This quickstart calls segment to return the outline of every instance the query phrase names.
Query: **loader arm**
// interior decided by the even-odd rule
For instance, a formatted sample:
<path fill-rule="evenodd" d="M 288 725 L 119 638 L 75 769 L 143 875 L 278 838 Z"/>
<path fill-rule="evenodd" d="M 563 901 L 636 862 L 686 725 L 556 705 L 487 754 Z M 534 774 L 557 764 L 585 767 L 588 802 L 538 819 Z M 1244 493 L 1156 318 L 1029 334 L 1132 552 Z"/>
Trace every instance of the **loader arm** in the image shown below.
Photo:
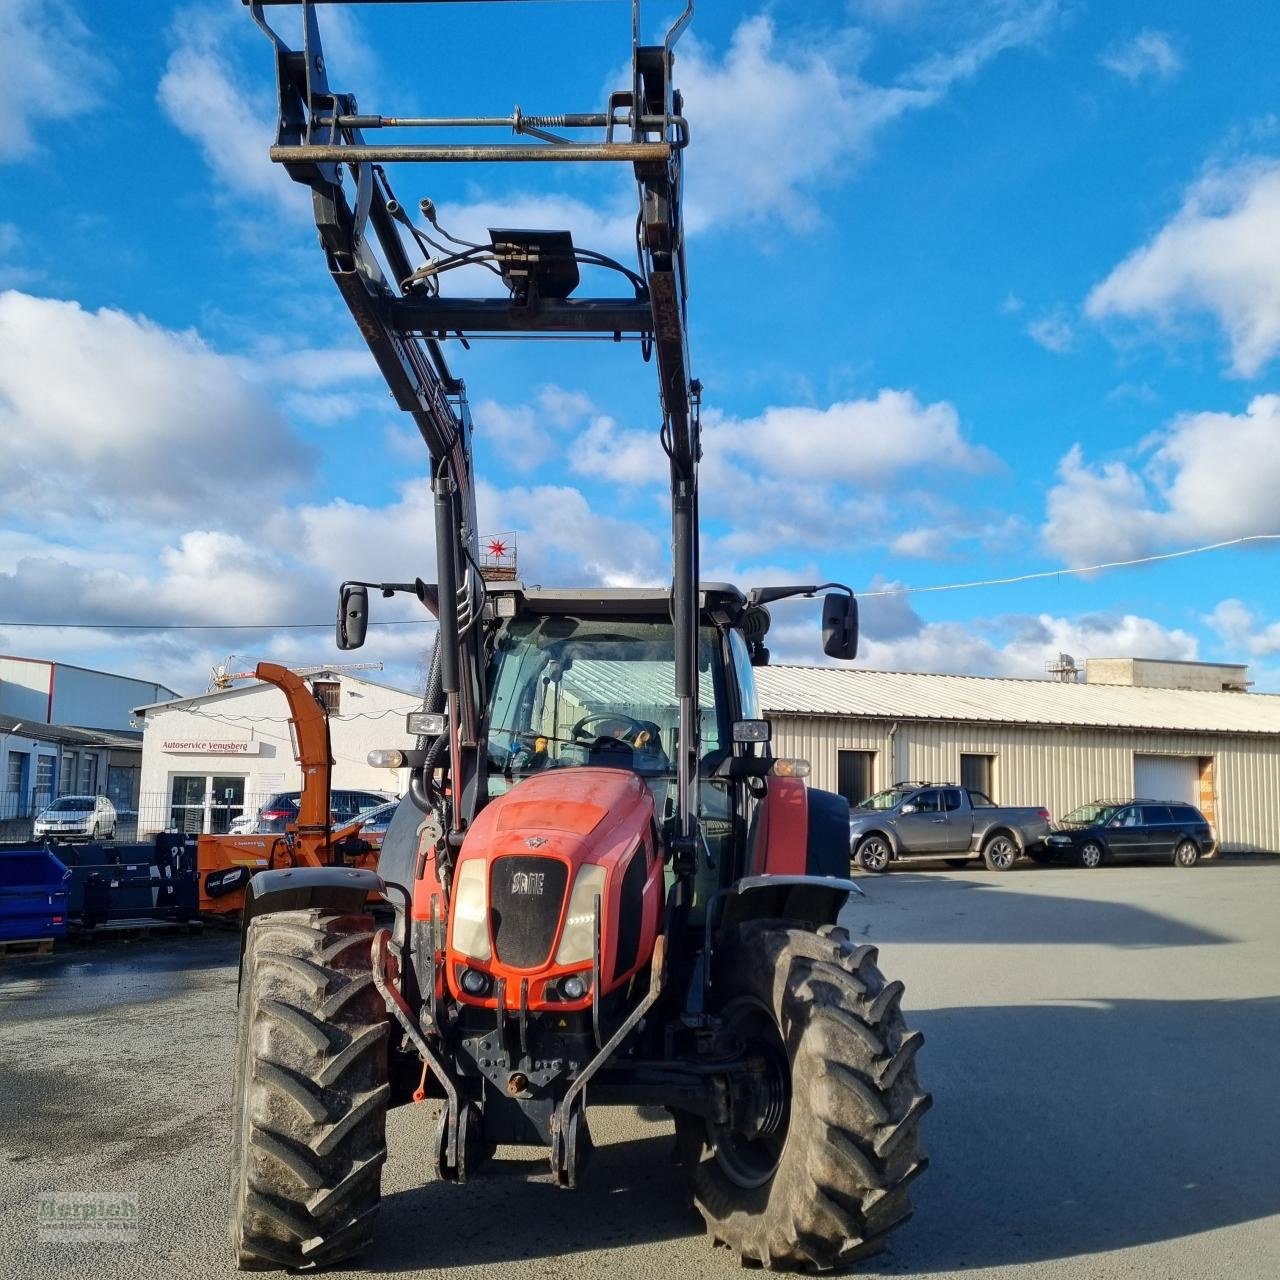
<path fill-rule="evenodd" d="M 631 0 L 632 50 L 630 85 L 610 95 L 605 110 L 541 116 L 411 117 L 361 112 L 353 96 L 331 89 L 316 7 L 332 0 L 243 0 L 274 48 L 279 114 L 271 158 L 312 192 L 314 217 L 329 270 L 398 405 L 413 418 L 430 454 L 434 490 L 442 687 L 449 715 L 449 845 L 455 849 L 485 797 L 484 670 L 479 619 L 485 592 L 479 569 L 470 419 L 464 384 L 450 373 L 442 344 L 475 336 L 537 334 L 639 341 L 644 357 L 656 361 L 662 417 L 661 442 L 671 464 L 674 614 L 677 634 L 676 691 L 681 705 L 676 790 L 681 869 L 697 856 L 697 701 L 699 384 L 689 375 L 682 215 L 682 158 L 689 134 L 672 76 L 675 43 L 694 13 L 689 0 L 660 45 L 640 44 L 640 0 Z M 424 238 L 391 192 L 385 164 L 528 163 L 629 163 L 638 186 L 637 271 L 570 243 L 568 232 L 491 232 L 512 298 L 455 298 L 418 286 L 401 228 L 419 248 Z M 545 273 L 555 254 L 572 256 L 574 285 L 579 264 L 615 268 L 628 279 L 628 296 L 578 300 L 550 282 Z M 302 47 L 288 45 L 265 15 L 283 6 L 302 9 Z M 515 141 L 458 141 L 499 128 L 509 128 Z M 503 4 L 511 0 L 410 0 L 419 3 Z M 498 236 L 535 238 L 512 246 Z M 381 141 L 398 133 L 411 141 Z"/>

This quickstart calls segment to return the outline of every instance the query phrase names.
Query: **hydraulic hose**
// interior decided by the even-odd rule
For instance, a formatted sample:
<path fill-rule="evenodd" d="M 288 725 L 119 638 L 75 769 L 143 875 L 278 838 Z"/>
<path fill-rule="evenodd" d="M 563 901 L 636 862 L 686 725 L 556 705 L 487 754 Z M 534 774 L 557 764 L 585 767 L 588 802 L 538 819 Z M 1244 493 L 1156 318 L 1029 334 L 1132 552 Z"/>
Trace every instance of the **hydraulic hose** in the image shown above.
<path fill-rule="evenodd" d="M 418 736 L 417 749 L 426 749 L 427 755 L 423 765 L 411 774 L 409 791 L 414 804 L 425 813 L 437 810 L 441 799 L 433 783 L 433 774 L 440 757 L 447 751 L 448 737 L 447 732 L 432 739 Z M 444 707 L 442 671 L 441 638 L 438 634 L 433 648 L 423 706 L 425 712 L 440 712 Z"/>

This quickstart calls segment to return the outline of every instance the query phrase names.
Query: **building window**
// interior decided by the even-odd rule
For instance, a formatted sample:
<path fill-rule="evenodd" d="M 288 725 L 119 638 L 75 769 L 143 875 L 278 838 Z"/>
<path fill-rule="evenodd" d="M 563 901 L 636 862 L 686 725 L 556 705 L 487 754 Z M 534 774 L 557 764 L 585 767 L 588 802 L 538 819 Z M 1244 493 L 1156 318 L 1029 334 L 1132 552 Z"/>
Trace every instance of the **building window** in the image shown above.
<path fill-rule="evenodd" d="M 38 756 L 34 790 L 41 803 L 45 803 L 52 798 L 54 783 L 54 774 L 56 757 L 48 755 Z"/>
<path fill-rule="evenodd" d="M 232 821 L 244 813 L 246 777 L 242 776 L 174 775 L 171 780 L 170 829 L 186 834 L 227 834 Z"/>
<path fill-rule="evenodd" d="M 995 797 L 995 755 L 987 754 L 961 754 L 960 761 L 961 786 L 971 791 L 979 792 L 988 797 Z"/>
<path fill-rule="evenodd" d="M 861 750 L 840 750 L 838 754 L 838 792 L 847 799 L 851 806 L 856 806 L 875 792 L 874 776 L 876 752 Z"/>
<path fill-rule="evenodd" d="M 29 754 L 11 751 L 8 756 L 6 789 L 10 792 L 25 795 L 29 760 Z"/>
<path fill-rule="evenodd" d="M 232 820 L 241 816 L 244 811 L 245 789 L 245 776 L 214 776 L 211 781 L 211 798 L 210 831 L 214 834 L 225 834 L 229 831 Z"/>
<path fill-rule="evenodd" d="M 63 754 L 59 788 L 60 794 L 69 794 L 74 791 L 78 768 L 79 755 L 73 751 Z"/>
<path fill-rule="evenodd" d="M 79 794 L 89 795 L 95 793 L 97 780 L 97 756 L 86 753 L 82 758 L 80 763 L 79 784 Z"/>
<path fill-rule="evenodd" d="M 203 776 L 176 775 L 172 779 L 170 816 L 169 829 L 185 834 L 195 834 L 204 832 L 207 779 Z"/>
<path fill-rule="evenodd" d="M 312 685 L 314 694 L 330 716 L 340 715 L 340 684 L 336 681 L 314 681 Z"/>

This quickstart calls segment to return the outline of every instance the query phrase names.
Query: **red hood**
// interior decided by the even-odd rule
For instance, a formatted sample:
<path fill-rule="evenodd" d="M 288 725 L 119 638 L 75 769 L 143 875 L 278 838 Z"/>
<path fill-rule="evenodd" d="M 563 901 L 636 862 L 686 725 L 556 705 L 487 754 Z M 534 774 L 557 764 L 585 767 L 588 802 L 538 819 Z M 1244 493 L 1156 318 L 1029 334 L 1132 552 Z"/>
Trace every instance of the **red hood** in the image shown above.
<path fill-rule="evenodd" d="M 558 854 L 575 864 L 585 860 L 597 862 L 628 849 L 652 821 L 653 803 L 650 791 L 638 776 L 624 770 L 596 767 L 554 769 L 524 779 L 504 795 L 490 802 L 480 813 L 465 837 L 460 856 L 540 853 Z"/>

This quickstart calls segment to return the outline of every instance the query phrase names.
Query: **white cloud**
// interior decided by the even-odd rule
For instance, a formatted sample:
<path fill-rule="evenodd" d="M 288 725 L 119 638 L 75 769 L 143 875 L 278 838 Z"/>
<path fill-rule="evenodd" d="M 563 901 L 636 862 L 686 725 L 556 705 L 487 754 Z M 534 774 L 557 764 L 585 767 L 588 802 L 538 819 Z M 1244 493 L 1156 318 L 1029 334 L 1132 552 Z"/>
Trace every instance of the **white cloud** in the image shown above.
<path fill-rule="evenodd" d="M 1086 657 L 1140 656 L 1191 661 L 1199 655 L 1195 636 L 1140 615 L 1105 613 L 1067 617 L 1046 613 L 927 622 L 913 608 L 910 595 L 866 596 L 860 598 L 861 639 L 857 665 L 866 669 L 1043 678 L 1048 664 L 1064 652 L 1071 654 L 1082 668 Z M 821 653 L 817 605 L 802 604 L 776 607 L 767 643 L 775 662 L 830 663 Z M 871 590 L 891 590 L 901 584 L 876 580 Z"/>
<path fill-rule="evenodd" d="M 521 472 L 532 471 L 546 462 L 556 448 L 548 425 L 563 429 L 576 428 L 591 409 L 590 401 L 583 395 L 550 384 L 539 389 L 529 404 L 505 405 L 493 399 L 482 400 L 473 409 L 477 441 L 497 448 L 496 452 L 506 466 Z M 570 464 L 577 471 L 576 459 L 571 455 Z"/>
<path fill-rule="evenodd" d="M 1280 238 L 1274 232 L 1280 221 L 1280 161 L 1273 159 L 1244 162 L 1209 174 L 1189 190 L 1178 213 L 1150 241 L 1119 264 L 1088 296 L 1085 309 L 1094 320 L 1113 317 L 1148 318 L 1167 331 L 1183 316 L 1207 313 L 1216 318 L 1229 340 L 1232 370 L 1241 377 L 1255 377 L 1280 349 Z"/>
<path fill-rule="evenodd" d="M 872 85 L 860 73 L 871 48 L 868 40 L 854 29 L 812 35 L 808 42 L 781 39 L 771 18 L 761 13 L 739 24 L 722 58 L 693 37 L 680 47 L 679 80 L 691 126 L 686 224 L 691 233 L 726 224 L 780 220 L 795 230 L 811 226 L 817 218 L 815 191 L 838 180 L 867 155 L 876 133 L 905 113 L 934 105 L 958 82 L 969 79 L 1000 52 L 1038 39 L 1049 27 L 1057 7 L 1049 1 L 1005 17 L 953 49 L 927 57 L 893 85 Z M 746 117 L 743 104 L 756 102 L 764 86 L 768 109 Z"/>
<path fill-rule="evenodd" d="M 1161 83 L 1172 81 L 1183 69 L 1184 63 L 1181 55 L 1170 36 L 1165 32 L 1148 28 L 1129 39 L 1115 43 L 1100 56 L 1099 61 L 1106 68 L 1133 84 L 1146 80 Z"/>
<path fill-rule="evenodd" d="M 916 633 L 889 639 L 868 638 L 860 653 L 859 664 L 874 669 L 1043 677 L 1048 663 L 1063 652 L 1070 653 L 1082 667 L 1086 657 L 1133 656 L 1191 660 L 1199 654 L 1196 638 L 1182 629 L 1170 629 L 1153 620 L 1133 614 L 1084 616 L 1072 619 L 1043 613 L 969 623 L 943 622 L 923 624 Z"/>
<path fill-rule="evenodd" d="M 1060 308 L 1046 314 L 1031 322 L 1027 328 L 1028 334 L 1038 345 L 1055 354 L 1065 354 L 1073 347 L 1075 336 L 1074 329 L 1068 317 Z"/>
<path fill-rule="evenodd" d="M 301 218 L 309 213 L 304 190 L 268 159 L 268 149 L 275 136 L 268 98 L 241 81 L 226 56 L 214 45 L 180 44 L 170 55 L 157 90 L 157 100 L 175 126 L 199 146 L 223 193 L 262 199 Z"/>
<path fill-rule="evenodd" d="M 547 585 L 597 584 L 614 587 L 660 584 L 670 578 L 669 561 L 661 540 L 642 525 L 596 510 L 579 490 L 562 484 L 500 489 L 482 480 L 476 487 L 480 526 L 485 529 L 516 530 L 519 536 L 519 559 L 522 580 Z"/>
<path fill-rule="evenodd" d="M 575 440 L 569 454 L 570 467 L 579 474 L 606 479 L 621 485 L 664 483 L 669 473 L 666 458 L 659 445 L 658 433 L 621 429 L 611 416 L 597 414 Z"/>
<path fill-rule="evenodd" d="M 1275 494 L 1280 491 L 1280 394 L 1254 397 L 1243 414 L 1204 413 L 1179 416 L 1145 444 L 1148 456 L 1140 471 L 1121 461 L 1090 465 L 1076 444 L 1059 465 L 1059 479 L 1048 495 L 1044 540 L 1069 563 L 1078 565 L 1137 556 L 1164 546 L 1182 546 L 1278 530 Z"/>
<path fill-rule="evenodd" d="M 1268 623 L 1236 597 L 1222 600 L 1204 620 L 1224 641 L 1235 649 L 1259 657 L 1269 657 L 1280 654 L 1280 622 Z"/>
<path fill-rule="evenodd" d="M 938 559 L 947 553 L 952 539 L 946 530 L 936 527 L 919 527 L 905 531 L 893 538 L 889 545 L 892 552 L 898 555 L 928 559 Z"/>
<path fill-rule="evenodd" d="M 89 110 L 100 101 L 100 87 L 109 75 L 105 62 L 91 50 L 91 35 L 73 8 L 60 0 L 5 0 L 0 6 L 0 85 L 4 86 L 6 113 L 4 129 L 0 133 L 0 162 L 28 157 L 39 146 L 34 127 L 35 121 L 66 120 Z"/>
<path fill-rule="evenodd" d="M 713 412 L 703 416 L 708 451 L 746 460 L 784 477 L 851 483 L 874 489 L 902 476 L 929 482 L 929 472 L 948 468 L 974 474 L 995 466 L 994 455 L 964 438 L 955 407 L 944 401 L 923 405 L 912 392 L 885 388 L 873 398 L 839 402 L 824 408 L 801 406 L 770 407 L 754 419 L 734 419 Z"/>
<path fill-rule="evenodd" d="M 84 311 L 78 304 L 10 291 L 0 295 L 0 435 L 10 442 L 28 442 L 28 448 L 9 448 L 0 453 L 0 491 L 8 502 L 36 504 L 48 512 L 114 512 L 171 517 L 207 507 L 241 509 L 267 493 L 276 494 L 310 474 L 312 456 L 270 403 L 239 376 L 232 362 L 210 349 L 195 332 L 171 332 L 146 319 L 114 310 Z"/>

